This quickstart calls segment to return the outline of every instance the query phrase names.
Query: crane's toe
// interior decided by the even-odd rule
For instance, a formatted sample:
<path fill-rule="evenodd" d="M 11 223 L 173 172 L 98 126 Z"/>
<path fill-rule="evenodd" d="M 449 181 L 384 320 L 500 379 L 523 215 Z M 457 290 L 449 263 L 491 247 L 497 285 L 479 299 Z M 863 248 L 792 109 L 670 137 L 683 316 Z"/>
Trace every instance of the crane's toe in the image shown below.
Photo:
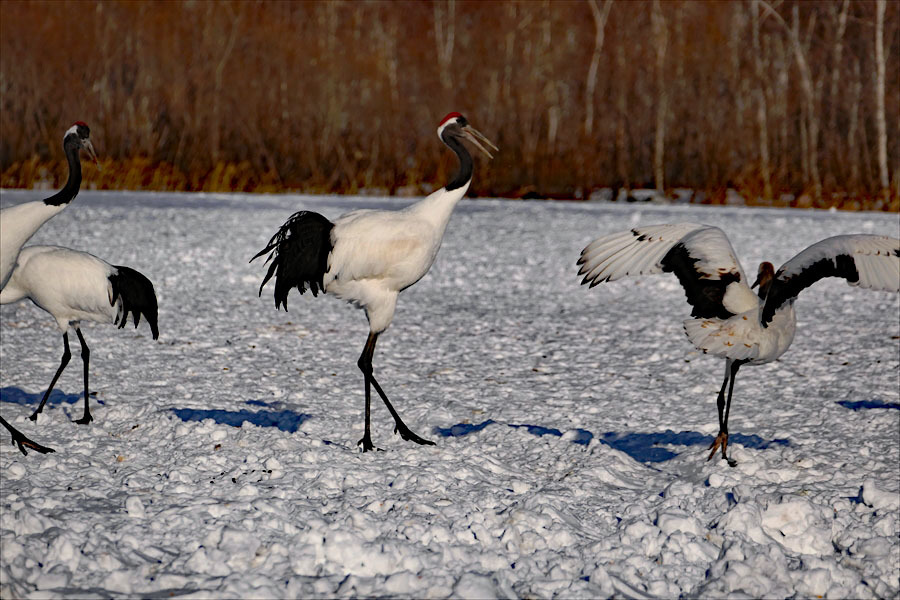
<path fill-rule="evenodd" d="M 19 448 L 23 455 L 27 455 L 27 453 L 23 447 L 23 446 L 36 451 L 40 453 L 53 453 L 56 451 L 51 448 L 43 446 L 27 438 L 23 437 L 21 440 L 17 440 Z"/>
<path fill-rule="evenodd" d="M 357 443 L 358 446 L 362 446 L 362 452 L 372 451 L 377 449 L 373 444 L 369 435 L 366 433 L 363 438 L 360 439 Z"/>
<path fill-rule="evenodd" d="M 401 423 L 395 425 L 394 434 L 399 433 L 402 439 L 406 441 L 411 441 L 421 445 L 435 445 L 435 443 L 429 440 L 422 438 L 413 432 L 401 422 Z"/>
<path fill-rule="evenodd" d="M 90 423 L 94 420 L 90 414 L 85 414 L 82 418 L 75 420 L 75 423 L 85 425 Z"/>
<path fill-rule="evenodd" d="M 719 448 L 721 448 L 722 459 L 727 461 L 730 467 L 735 467 L 738 463 L 726 455 L 726 452 L 728 440 L 728 433 L 720 431 L 718 435 L 709 447 L 711 451 L 707 460 L 712 460 Z"/>

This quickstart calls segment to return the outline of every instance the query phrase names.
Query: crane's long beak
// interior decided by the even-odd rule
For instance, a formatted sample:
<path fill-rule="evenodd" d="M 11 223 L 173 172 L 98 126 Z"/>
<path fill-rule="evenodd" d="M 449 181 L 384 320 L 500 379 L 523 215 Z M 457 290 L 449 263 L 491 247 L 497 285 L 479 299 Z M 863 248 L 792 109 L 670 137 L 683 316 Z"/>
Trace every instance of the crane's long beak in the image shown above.
<path fill-rule="evenodd" d="M 500 150 L 482 134 L 470 125 L 466 125 L 461 129 L 465 137 L 490 158 L 494 158 L 491 153 L 482 143 L 494 150 L 493 151 L 497 152 Z"/>
<path fill-rule="evenodd" d="M 759 275 L 751 286 L 750 285 L 751 289 L 752 289 L 756 288 L 760 283 L 760 279 Z"/>
<path fill-rule="evenodd" d="M 86 139 L 82 141 L 84 149 L 86 149 L 88 153 L 99 169 L 100 169 L 98 158 L 90 139 Z"/>

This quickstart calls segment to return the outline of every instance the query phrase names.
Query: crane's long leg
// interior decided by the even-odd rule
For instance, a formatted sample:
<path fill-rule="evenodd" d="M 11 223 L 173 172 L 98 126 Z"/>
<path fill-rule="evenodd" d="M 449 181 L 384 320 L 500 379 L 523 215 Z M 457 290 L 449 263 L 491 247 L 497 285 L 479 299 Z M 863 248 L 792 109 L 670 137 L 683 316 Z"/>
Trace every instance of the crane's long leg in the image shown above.
<path fill-rule="evenodd" d="M 375 341 L 377 334 L 370 333 L 361 355 L 358 361 L 358 365 L 364 375 L 365 407 L 365 426 L 363 439 L 359 440 L 358 445 L 362 445 L 364 452 L 376 449 L 371 441 L 370 426 L 370 400 L 371 394 L 370 375 L 372 371 L 371 359 L 374 352 Z"/>
<path fill-rule="evenodd" d="M 82 355 L 84 374 L 84 413 L 81 419 L 74 421 L 79 424 L 88 424 L 93 420 L 89 408 L 89 363 L 90 351 L 82 334 L 79 327 L 75 326 L 75 330 L 81 344 Z"/>
<path fill-rule="evenodd" d="M 31 440 L 12 426 L 0 415 L 0 422 L 10 433 L 12 437 L 12 441 L 13 445 L 16 445 L 23 455 L 27 455 L 26 447 L 41 453 L 51 453 L 56 451 L 51 448 L 43 446 Z"/>
<path fill-rule="evenodd" d="M 412 441 L 421 445 L 434 445 L 434 442 L 422 438 L 410 430 L 405 424 L 390 402 L 383 390 L 373 375 L 372 364 L 376 342 L 379 334 L 370 332 L 362 353 L 358 361 L 358 365 L 364 375 L 365 381 L 365 428 L 364 437 L 357 443 L 363 445 L 363 451 L 373 450 L 374 446 L 371 441 L 370 428 L 370 385 L 373 386 L 387 407 L 395 421 L 395 433 L 399 433 L 404 440 Z"/>
<path fill-rule="evenodd" d="M 727 425 L 732 395 L 736 374 L 745 361 L 728 359 L 726 363 L 726 372 L 722 387 L 717 398 L 717 405 L 720 429 L 718 435 L 709 448 L 711 450 L 708 460 L 711 460 L 716 453 L 717 449 L 721 446 L 721 450 L 722 458 L 728 462 L 729 466 L 736 466 L 737 462 L 727 457 L 726 453 L 728 438 L 728 434 Z M 728 388 L 727 401 L 725 395 L 726 385 Z"/>
<path fill-rule="evenodd" d="M 63 332 L 64 350 L 60 365 L 49 386 L 45 393 L 39 406 L 29 418 L 30 420 L 35 421 L 39 413 L 41 413 L 46 402 L 58 379 L 68 363 L 71 357 L 67 332 Z"/>

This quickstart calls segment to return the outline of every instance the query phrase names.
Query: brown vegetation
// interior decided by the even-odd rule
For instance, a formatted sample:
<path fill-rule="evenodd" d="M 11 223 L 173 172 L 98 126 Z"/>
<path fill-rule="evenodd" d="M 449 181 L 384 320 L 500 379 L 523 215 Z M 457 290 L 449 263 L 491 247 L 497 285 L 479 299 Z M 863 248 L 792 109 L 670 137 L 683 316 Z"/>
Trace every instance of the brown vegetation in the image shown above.
<path fill-rule="evenodd" d="M 874 1 L 612 2 L 608 0 L 504 2 L 99 2 L 22 2 L 3 0 L 0 11 L 0 186 L 14 187 L 57 182 L 66 175 L 59 137 L 75 119 L 89 122 L 104 171 L 86 171 L 89 183 L 99 188 L 350 192 L 368 189 L 427 191 L 454 167 L 452 156 L 435 139 L 435 126 L 445 113 L 458 109 L 502 148 L 493 162 L 479 161 L 473 189 L 480 195 L 582 196 L 601 186 L 704 189 L 706 201 L 724 201 L 726 188 L 735 188 L 748 199 L 778 204 L 785 193 L 797 204 L 900 210 L 900 4 Z"/>

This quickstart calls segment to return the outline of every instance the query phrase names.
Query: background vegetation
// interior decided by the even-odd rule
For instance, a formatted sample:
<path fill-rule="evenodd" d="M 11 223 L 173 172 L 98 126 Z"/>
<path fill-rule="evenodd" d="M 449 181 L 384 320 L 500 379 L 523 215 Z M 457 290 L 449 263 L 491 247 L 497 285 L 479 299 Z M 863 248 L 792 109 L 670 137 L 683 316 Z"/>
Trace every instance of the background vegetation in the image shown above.
<path fill-rule="evenodd" d="M 375 189 L 391 193 L 422 193 L 447 176 L 456 163 L 434 136 L 440 117 L 457 109 L 502 149 L 494 161 L 479 161 L 473 189 L 478 195 L 584 197 L 599 187 L 703 190 L 705 201 L 721 202 L 730 187 L 755 202 L 900 210 L 900 3 L 883 1 L 721 2 L 668 1 L 392 2 L 3 2 L 0 6 L 0 184 L 6 187 L 59 184 L 65 173 L 61 133 L 75 120 L 88 121 L 105 169 L 85 171 L 90 183 L 100 188 L 341 192 Z"/>

